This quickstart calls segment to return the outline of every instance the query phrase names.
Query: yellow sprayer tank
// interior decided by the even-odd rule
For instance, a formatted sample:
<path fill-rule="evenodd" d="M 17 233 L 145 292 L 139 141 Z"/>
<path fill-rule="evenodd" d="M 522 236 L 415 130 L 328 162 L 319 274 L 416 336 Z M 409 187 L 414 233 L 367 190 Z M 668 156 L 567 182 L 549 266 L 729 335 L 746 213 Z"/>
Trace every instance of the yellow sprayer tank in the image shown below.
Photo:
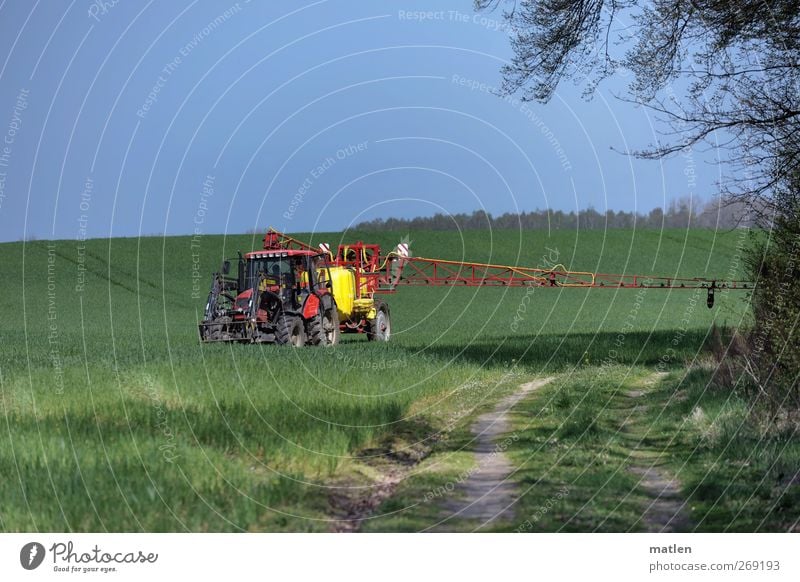
<path fill-rule="evenodd" d="M 353 272 L 350 268 L 338 266 L 330 266 L 330 272 L 333 289 L 333 295 L 338 309 L 340 320 L 344 321 L 350 319 L 354 310 L 354 302 L 356 297 L 355 280 L 355 276 Z"/>

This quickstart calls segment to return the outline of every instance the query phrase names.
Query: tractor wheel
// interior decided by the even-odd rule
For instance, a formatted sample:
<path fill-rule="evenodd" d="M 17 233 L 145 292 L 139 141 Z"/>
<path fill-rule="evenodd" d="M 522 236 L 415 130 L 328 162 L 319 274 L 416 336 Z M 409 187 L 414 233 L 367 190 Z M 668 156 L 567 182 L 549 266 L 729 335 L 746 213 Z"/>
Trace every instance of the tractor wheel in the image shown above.
<path fill-rule="evenodd" d="M 333 346 L 338 344 L 340 335 L 339 326 L 338 312 L 334 306 L 331 310 L 316 315 L 307 321 L 307 337 L 310 344 L 314 345 Z"/>
<path fill-rule="evenodd" d="M 306 336 L 308 345 L 319 345 L 322 343 L 324 336 L 322 329 L 322 319 L 319 313 L 306 321 Z"/>
<path fill-rule="evenodd" d="M 340 324 L 337 307 L 333 306 L 332 309 L 325 313 L 323 317 L 323 328 L 325 340 L 325 345 L 331 346 L 335 346 L 339 343 L 340 335 Z"/>
<path fill-rule="evenodd" d="M 382 301 L 378 301 L 375 306 L 376 312 L 375 318 L 367 321 L 367 334 L 368 340 L 375 341 L 389 341 L 391 333 L 391 323 L 388 305 Z"/>
<path fill-rule="evenodd" d="M 290 345 L 293 347 L 301 347 L 305 345 L 306 338 L 303 323 L 301 318 L 296 316 L 281 314 L 276 321 L 276 331 L 275 333 L 276 343 L 282 345 Z"/>

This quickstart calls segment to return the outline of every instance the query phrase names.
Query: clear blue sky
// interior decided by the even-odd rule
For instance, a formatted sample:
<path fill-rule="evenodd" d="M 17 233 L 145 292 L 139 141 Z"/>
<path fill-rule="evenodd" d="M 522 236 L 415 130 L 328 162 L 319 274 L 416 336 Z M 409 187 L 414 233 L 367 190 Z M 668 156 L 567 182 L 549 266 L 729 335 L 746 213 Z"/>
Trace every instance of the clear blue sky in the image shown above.
<path fill-rule="evenodd" d="M 662 162 L 637 161 L 609 149 L 644 146 L 653 141 L 657 127 L 649 112 L 615 99 L 628 81 L 622 76 L 609 80 L 590 102 L 581 98 L 581 88 L 566 82 L 548 105 L 507 102 L 490 92 L 500 82 L 500 67 L 511 53 L 500 13 L 474 14 L 471 0 L 379 2 L 343 0 L 305 2 L 74 0 L 4 0 L 0 12 L 0 240 L 91 237 L 234 232 L 273 225 L 291 231 L 342 230 L 352 223 L 376 217 L 430 215 L 436 212 L 468 212 L 481 207 L 494 214 L 547 207 L 565 210 L 587 207 L 647 211 L 680 196 L 712 197 L 718 177 L 712 151 Z"/>

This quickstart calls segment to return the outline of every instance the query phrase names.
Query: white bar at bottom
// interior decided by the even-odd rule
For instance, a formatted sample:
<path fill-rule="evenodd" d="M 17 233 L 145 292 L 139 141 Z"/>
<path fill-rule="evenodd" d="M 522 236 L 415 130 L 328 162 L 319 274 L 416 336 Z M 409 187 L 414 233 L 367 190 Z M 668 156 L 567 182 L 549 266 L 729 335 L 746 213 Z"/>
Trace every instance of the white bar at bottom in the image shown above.
<path fill-rule="evenodd" d="M 231 581 L 247 579 L 406 582 L 433 580 L 478 581 L 564 579 L 642 581 L 742 579 L 757 581 L 800 580 L 798 552 L 800 537 L 790 534 L 52 534 L 0 534 L 0 580 L 162 580 L 166 579 Z M 26 570 L 21 563 L 33 559 L 20 553 L 36 541 L 46 552 L 36 569 Z"/>

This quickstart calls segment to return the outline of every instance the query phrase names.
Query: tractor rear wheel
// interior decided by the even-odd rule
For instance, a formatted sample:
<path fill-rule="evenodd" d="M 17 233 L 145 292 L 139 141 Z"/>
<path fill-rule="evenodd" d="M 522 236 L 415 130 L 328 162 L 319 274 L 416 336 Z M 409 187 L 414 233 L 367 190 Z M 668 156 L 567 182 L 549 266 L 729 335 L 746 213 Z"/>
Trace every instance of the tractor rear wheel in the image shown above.
<path fill-rule="evenodd" d="M 282 314 L 277 318 L 275 335 L 276 343 L 282 345 L 290 345 L 293 347 L 301 347 L 305 345 L 305 331 L 301 317 L 290 315 Z"/>
<path fill-rule="evenodd" d="M 307 337 L 310 344 L 314 345 L 333 346 L 338 344 L 340 334 L 338 312 L 334 306 L 333 308 L 325 312 L 319 313 L 307 321 Z"/>
<path fill-rule="evenodd" d="M 391 324 L 389 308 L 387 304 L 381 301 L 375 303 L 376 314 L 375 318 L 367 321 L 367 339 L 373 341 L 389 341 L 391 333 Z"/>

